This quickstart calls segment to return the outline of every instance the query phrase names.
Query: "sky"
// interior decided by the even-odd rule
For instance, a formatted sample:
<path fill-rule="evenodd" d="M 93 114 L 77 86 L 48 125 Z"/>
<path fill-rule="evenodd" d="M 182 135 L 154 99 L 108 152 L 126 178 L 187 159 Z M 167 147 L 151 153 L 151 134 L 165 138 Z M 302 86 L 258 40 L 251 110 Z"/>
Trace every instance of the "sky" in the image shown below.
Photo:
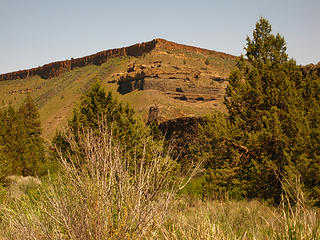
<path fill-rule="evenodd" d="M 134 0 L 40 0 L 0 0 L 0 73 L 4 73 L 41 66 L 47 63 L 90 55 L 103 50 L 128 46 L 141 42 L 149 41 L 155 38 L 162 38 L 179 43 L 225 52 L 237 56 L 245 53 L 246 37 L 251 36 L 256 23 L 260 17 L 265 17 L 270 21 L 274 34 L 279 33 L 286 39 L 288 57 L 295 59 L 299 65 L 320 62 L 320 0 L 218 0 Z"/>

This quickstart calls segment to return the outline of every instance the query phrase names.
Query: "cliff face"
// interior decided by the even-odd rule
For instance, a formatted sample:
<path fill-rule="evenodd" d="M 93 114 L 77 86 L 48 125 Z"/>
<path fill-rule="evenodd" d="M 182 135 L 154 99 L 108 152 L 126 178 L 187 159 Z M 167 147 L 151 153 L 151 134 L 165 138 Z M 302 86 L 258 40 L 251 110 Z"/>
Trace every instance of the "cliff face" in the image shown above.
<path fill-rule="evenodd" d="M 44 79 L 46 79 L 60 75 L 60 74 L 71 70 L 76 67 L 83 67 L 91 64 L 100 65 L 105 62 L 111 57 L 124 56 L 140 56 L 151 51 L 156 47 L 164 48 L 169 50 L 173 50 L 178 49 L 192 51 L 208 54 L 208 53 L 212 53 L 223 56 L 227 56 L 231 57 L 233 56 L 227 54 L 208 50 L 184 45 L 179 44 L 161 39 L 154 39 L 153 41 L 136 44 L 128 47 L 121 48 L 102 51 L 92 55 L 74 59 L 63 61 L 59 61 L 47 64 L 43 66 L 35 68 L 13 72 L 5 74 L 0 74 L 0 81 L 5 80 L 22 79 L 35 76 L 39 76 Z"/>
<path fill-rule="evenodd" d="M 157 90 L 165 93 L 169 97 L 180 100 L 189 102 L 206 101 L 223 101 L 225 90 L 227 84 L 226 80 L 216 75 L 216 74 L 213 70 L 208 68 L 200 69 L 182 65 L 167 64 L 160 61 L 156 61 L 154 62 L 145 62 L 145 64 L 137 64 L 129 65 L 127 70 L 128 71 L 117 75 L 112 82 L 118 82 L 118 92 L 122 94 L 126 94 L 136 89 L 141 90 Z"/>
<path fill-rule="evenodd" d="M 47 64 L 43 66 L 26 70 L 23 70 L 0 75 L 0 81 L 5 80 L 22 79 L 38 75 L 39 76 L 44 79 L 46 79 L 57 76 L 62 73 L 69 71 L 76 67 L 83 67 L 91 64 L 100 65 L 105 62 L 111 57 L 124 56 L 140 56 L 144 53 L 148 53 L 150 51 L 155 47 L 156 42 L 154 39 L 153 41 L 137 44 L 127 47 L 103 51 L 92 55 L 74 59 L 64 61 L 60 61 Z"/>

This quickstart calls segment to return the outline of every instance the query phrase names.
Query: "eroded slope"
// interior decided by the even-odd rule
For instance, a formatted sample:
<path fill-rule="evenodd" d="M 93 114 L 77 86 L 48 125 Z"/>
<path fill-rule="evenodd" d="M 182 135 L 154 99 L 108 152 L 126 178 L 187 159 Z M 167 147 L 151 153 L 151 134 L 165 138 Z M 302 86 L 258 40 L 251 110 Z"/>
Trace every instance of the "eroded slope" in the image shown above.
<path fill-rule="evenodd" d="M 215 109 L 223 109 L 223 97 L 227 84 L 226 80 L 231 70 L 235 67 L 236 57 L 226 54 L 199 48 L 182 45 L 160 39 L 156 39 L 150 42 L 139 44 L 130 47 L 105 51 L 83 58 L 63 61 L 46 65 L 37 70 L 26 70 L 8 74 L 0 75 L 0 89 L 0 99 L 7 103 L 11 102 L 15 105 L 19 105 L 27 94 L 31 94 L 39 108 L 44 130 L 43 135 L 48 139 L 54 134 L 56 129 L 65 126 L 72 113 L 72 109 L 79 100 L 82 93 L 95 81 L 101 81 L 104 86 L 115 93 L 122 100 L 129 103 L 146 122 L 148 115 L 149 107 L 157 105 L 160 110 L 160 121 L 164 121 L 172 118 L 203 115 Z"/>

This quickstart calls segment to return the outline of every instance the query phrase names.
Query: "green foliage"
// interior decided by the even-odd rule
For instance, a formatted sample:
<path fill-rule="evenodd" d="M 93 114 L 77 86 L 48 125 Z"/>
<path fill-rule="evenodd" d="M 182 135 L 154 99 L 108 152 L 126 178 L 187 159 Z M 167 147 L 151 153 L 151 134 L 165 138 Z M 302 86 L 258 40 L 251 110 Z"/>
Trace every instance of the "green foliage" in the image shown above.
<path fill-rule="evenodd" d="M 102 121 L 106 127 L 111 131 L 114 138 L 117 139 L 127 152 L 129 156 L 134 157 L 134 155 L 141 155 L 143 150 L 143 144 L 141 141 L 142 138 L 148 136 L 150 133 L 150 129 L 143 124 L 142 122 L 135 118 L 133 110 L 128 105 L 124 105 L 112 96 L 111 92 L 107 93 L 99 83 L 95 83 L 88 92 L 84 94 L 78 106 L 74 109 L 72 117 L 68 124 L 68 131 L 66 134 L 59 132 L 57 132 L 53 140 L 53 144 L 58 147 L 62 154 L 67 154 L 71 152 L 70 146 L 67 140 L 70 137 L 75 137 L 76 142 L 80 143 L 80 141 L 83 136 L 89 129 L 99 133 Z M 77 151 L 78 153 L 82 151 L 80 144 L 78 144 L 79 149 Z"/>
<path fill-rule="evenodd" d="M 230 195 L 235 195 L 239 190 L 239 181 L 234 181 L 234 179 L 241 178 L 243 174 L 239 165 L 242 156 L 246 151 L 245 147 L 241 146 L 234 137 L 238 134 L 237 128 L 228 121 L 227 116 L 219 112 L 217 112 L 210 116 L 204 117 L 203 121 L 199 127 L 200 129 L 200 134 L 199 138 L 200 144 L 194 146 L 193 152 L 196 158 L 201 158 L 206 160 L 204 165 L 206 172 L 204 176 L 205 180 L 202 183 L 203 193 L 206 197 L 223 198 L 225 197 L 227 193 L 233 193 Z M 244 197 L 240 193 L 235 197 Z"/>
<path fill-rule="evenodd" d="M 193 199 L 200 199 L 203 194 L 203 189 L 202 184 L 203 186 L 204 180 L 205 180 L 203 176 L 199 176 L 201 177 L 194 177 L 185 187 L 180 193 L 180 194 L 184 195 L 183 194 L 187 195 L 190 200 Z"/>
<path fill-rule="evenodd" d="M 256 25 L 253 35 L 253 39 L 247 38 L 246 56 L 247 60 L 241 57 L 238 63 L 238 69 L 230 74 L 225 101 L 228 112 L 228 119 L 223 119 L 216 115 L 205 124 L 203 133 L 208 137 L 209 148 L 205 148 L 208 161 L 207 166 L 207 184 L 212 191 L 222 190 L 235 197 L 246 197 L 266 199 L 273 203 L 279 203 L 282 191 L 281 183 L 283 178 L 292 180 L 300 173 L 305 186 L 304 190 L 314 198 L 319 200 L 320 168 L 319 147 L 320 137 L 319 133 L 320 113 L 318 104 L 320 96 L 319 88 L 320 80 L 318 76 L 309 74 L 303 75 L 301 68 L 292 60 L 288 60 L 284 38 L 279 35 L 271 35 L 271 26 L 266 19 L 261 18 Z"/>
<path fill-rule="evenodd" d="M 31 97 L 28 96 L 17 112 L 12 106 L 2 108 L 0 112 L 0 178 L 3 179 L 5 175 L 10 174 L 25 175 L 23 176 L 32 175 L 36 175 L 39 167 L 45 160 L 44 143 L 41 137 L 41 129 L 39 117 L 39 114 Z"/>
<path fill-rule="evenodd" d="M 7 193 L 7 192 L 5 188 L 5 184 L 2 182 L 0 182 L 0 206 L 2 203 L 6 199 Z"/>
<path fill-rule="evenodd" d="M 247 38 L 247 47 L 244 49 L 247 51 L 246 55 L 250 63 L 255 67 L 266 65 L 264 64 L 271 65 L 279 63 L 284 63 L 287 61 L 288 57 L 286 53 L 286 46 L 284 38 L 280 36 L 280 34 L 275 35 L 271 34 L 272 29 L 270 24 L 268 20 L 263 18 L 259 18 L 261 19 L 256 23 L 256 27 L 253 33 L 253 39 Z"/>
<path fill-rule="evenodd" d="M 37 110 L 33 100 L 29 95 L 21 106 L 20 106 L 18 114 L 20 119 L 23 121 L 22 128 L 23 130 L 22 135 L 23 133 L 22 143 L 25 150 L 21 153 L 22 175 L 26 176 L 29 175 L 35 176 L 40 164 L 44 163 L 45 159 L 44 144 L 43 140 L 41 137 L 41 133 L 40 116 Z"/>
<path fill-rule="evenodd" d="M 6 183 L 6 177 L 8 173 L 9 168 L 8 164 L 4 151 L 4 147 L 0 145 L 0 188 L 1 186 L 1 185 Z"/>
<path fill-rule="evenodd" d="M 136 145 L 136 141 L 142 133 L 143 129 L 142 124 L 135 119 L 133 110 L 129 108 L 128 104 L 124 106 L 113 97 L 110 91 L 107 95 L 99 83 L 93 85 L 91 89 L 84 95 L 80 103 L 76 109 L 74 109 L 73 115 L 71 121 L 69 122 L 69 126 L 76 137 L 79 133 L 79 130 L 89 128 L 94 129 L 98 129 L 98 125 L 99 121 L 106 121 L 110 130 L 112 127 L 113 135 L 118 137 L 122 143 L 133 146 Z"/>
<path fill-rule="evenodd" d="M 156 121 L 152 121 L 154 122 L 148 123 L 147 124 L 150 130 L 150 133 L 155 141 L 160 141 L 164 139 L 164 136 L 159 127 L 159 125 Z"/>

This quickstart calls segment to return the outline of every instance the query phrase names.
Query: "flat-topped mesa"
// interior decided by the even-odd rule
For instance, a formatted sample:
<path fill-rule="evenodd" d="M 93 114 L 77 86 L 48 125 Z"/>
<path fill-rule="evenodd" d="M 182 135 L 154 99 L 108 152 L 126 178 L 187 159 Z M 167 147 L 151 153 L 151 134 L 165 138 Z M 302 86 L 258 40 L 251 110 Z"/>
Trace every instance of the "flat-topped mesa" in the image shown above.
<path fill-rule="evenodd" d="M 96 65 L 100 65 L 104 63 L 109 59 L 113 57 L 124 56 L 132 56 L 137 57 L 149 52 L 156 47 L 164 48 L 170 50 L 180 50 L 194 51 L 200 53 L 207 54 L 211 53 L 226 57 L 234 57 L 234 56 L 223 53 L 200 48 L 179 44 L 162 39 L 155 39 L 148 42 L 140 43 L 127 47 L 107 50 L 99 52 L 95 54 L 79 58 L 71 59 L 72 60 L 59 61 L 47 64 L 40 67 L 8 73 L 0 75 L 0 81 L 7 80 L 22 79 L 35 76 L 39 76 L 44 79 L 55 77 L 63 73 L 71 70 L 76 67 L 82 67 L 93 64 Z"/>

